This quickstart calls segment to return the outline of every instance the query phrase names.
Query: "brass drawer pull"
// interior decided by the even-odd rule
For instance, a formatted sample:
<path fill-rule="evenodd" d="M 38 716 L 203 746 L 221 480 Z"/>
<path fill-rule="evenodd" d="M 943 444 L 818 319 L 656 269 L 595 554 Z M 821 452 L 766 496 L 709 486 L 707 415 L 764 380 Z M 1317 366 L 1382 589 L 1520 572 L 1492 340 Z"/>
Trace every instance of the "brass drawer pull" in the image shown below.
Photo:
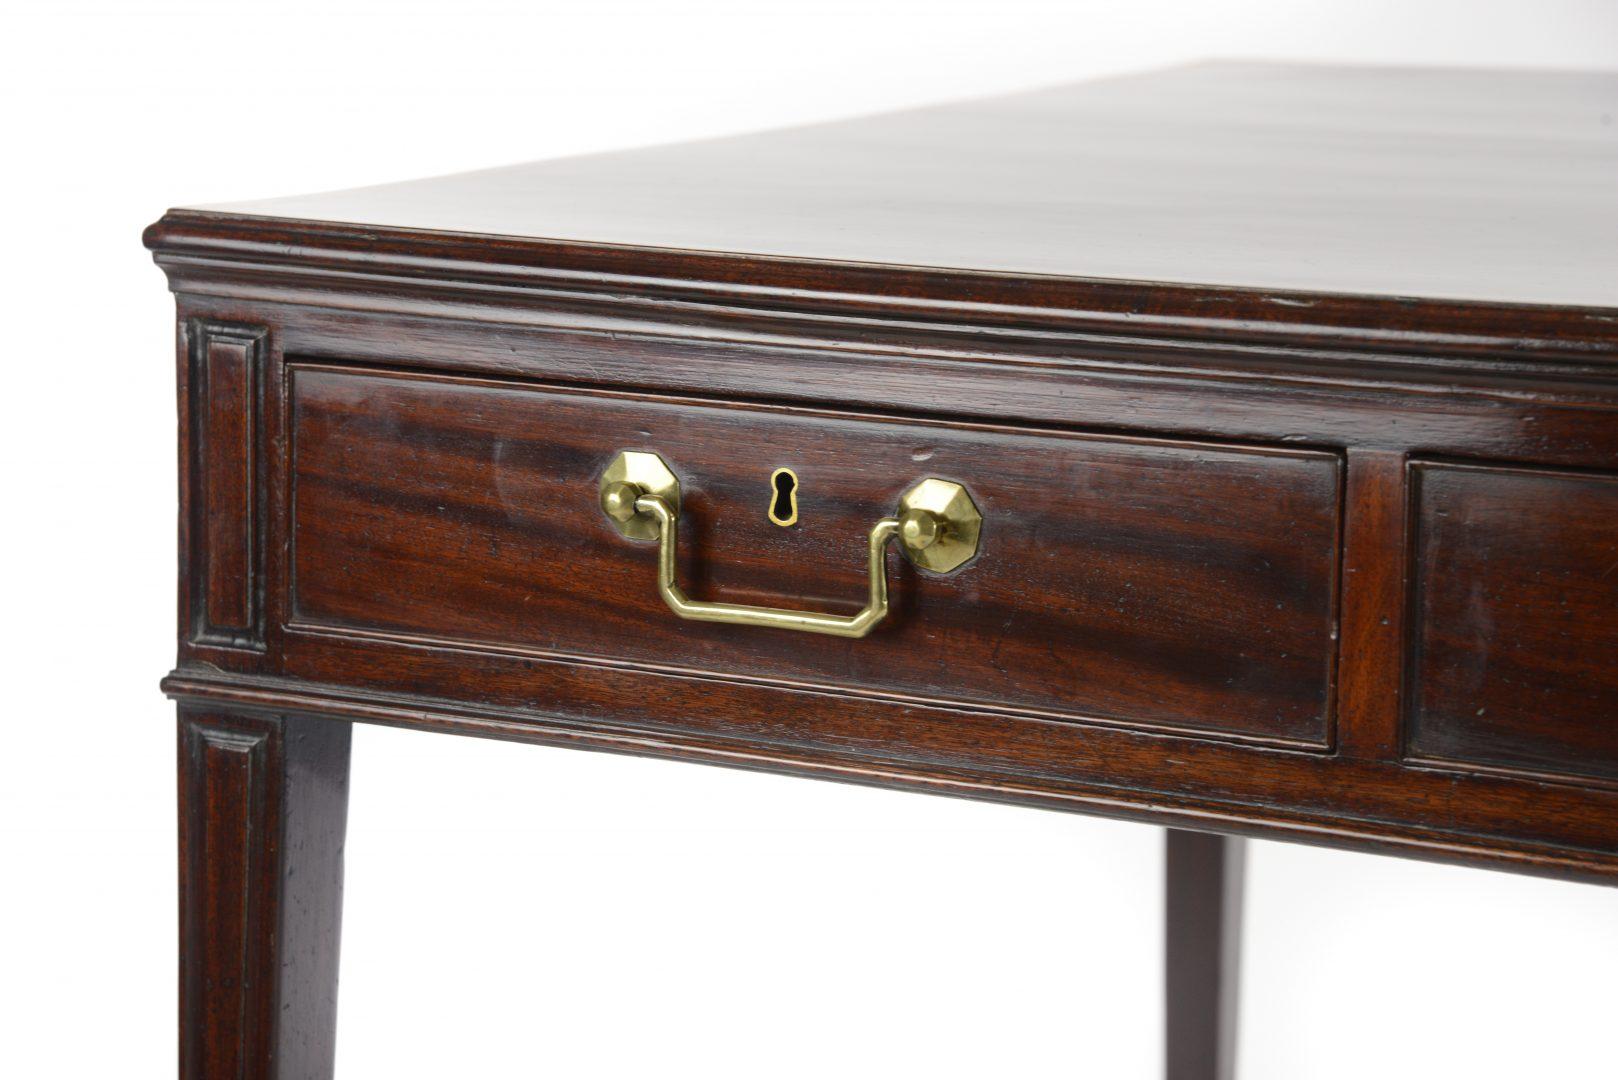
<path fill-rule="evenodd" d="M 869 591 L 866 606 L 853 616 L 691 600 L 676 581 L 676 558 L 680 502 L 679 481 L 658 454 L 625 450 L 619 453 L 600 478 L 599 495 L 601 508 L 623 535 L 632 539 L 659 539 L 658 591 L 670 609 L 684 619 L 789 629 L 852 638 L 865 637 L 888 613 L 889 601 L 885 570 L 885 547 L 894 538 L 908 558 L 922 568 L 946 574 L 957 569 L 976 553 L 982 517 L 963 486 L 931 477 L 922 481 L 902 496 L 897 516 L 882 518 L 873 525 L 868 536 Z"/>

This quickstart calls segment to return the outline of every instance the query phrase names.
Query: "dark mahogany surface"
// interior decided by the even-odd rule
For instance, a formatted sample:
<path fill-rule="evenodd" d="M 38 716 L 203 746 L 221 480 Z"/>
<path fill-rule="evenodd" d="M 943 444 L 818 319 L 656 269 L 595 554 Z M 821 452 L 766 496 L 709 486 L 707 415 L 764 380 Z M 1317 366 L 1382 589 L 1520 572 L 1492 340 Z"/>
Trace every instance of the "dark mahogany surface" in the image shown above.
<path fill-rule="evenodd" d="M 675 668 L 1158 728 L 1202 730 L 1327 747 L 1335 631 L 1341 465 L 1332 454 L 855 419 L 845 415 L 705 405 L 686 399 L 546 392 L 521 384 L 296 367 L 291 384 L 293 625 L 355 628 Z M 680 621 L 653 589 L 656 545 L 621 538 L 596 505 L 596 478 L 619 448 L 659 450 L 682 479 L 681 578 L 694 595 L 737 603 L 854 612 L 865 602 L 865 534 L 914 483 L 930 475 L 962 480 L 986 518 L 979 559 L 950 576 L 921 574 L 890 548 L 894 613 L 863 641 Z M 772 470 L 783 465 L 799 476 L 799 525 L 784 529 L 768 521 Z"/>
<path fill-rule="evenodd" d="M 1414 576 L 1409 747 L 1412 756 L 1551 774 L 1596 777 L 1618 785 L 1618 474 L 1576 473 L 1420 463 L 1414 486 Z"/>
<path fill-rule="evenodd" d="M 1353 294 L 1400 295 L 1511 303 L 1613 306 L 1618 295 L 1618 76 L 1602 73 L 1539 73 L 1215 63 L 789 130 L 524 165 L 366 189 L 209 208 L 223 213 L 424 230 L 808 260 Z"/>
<path fill-rule="evenodd" d="M 1170 1074 L 1205 1080 L 1232 1069 L 1241 836 L 1264 836 L 1602 882 L 1618 879 L 1618 76 L 1218 64 L 817 127 L 222 209 L 170 211 L 145 234 L 178 299 L 179 660 L 163 686 L 180 704 L 181 1075 L 276 1080 L 330 1075 L 350 721 L 636 754 L 1147 821 L 1210 835 L 1170 834 L 1168 1016 Z M 890 553 L 895 611 L 863 641 L 681 622 L 655 597 L 653 545 L 619 538 L 596 508 L 596 475 L 622 447 L 661 452 L 685 486 L 681 578 L 697 597 L 849 611 L 862 593 L 861 536 L 913 481 L 935 474 L 964 483 L 987 515 L 980 558 L 952 578 L 921 574 Z M 799 525 L 768 523 L 769 473 L 784 464 L 801 477 Z"/>
<path fill-rule="evenodd" d="M 179 300 L 182 565 L 179 662 L 167 689 L 202 713 L 356 720 L 694 760 L 1595 879 L 1618 877 L 1610 535 L 1618 457 L 1618 324 L 1613 267 L 1612 76 L 1216 65 L 755 138 L 601 157 L 251 209 L 170 212 L 146 234 Z M 982 558 L 955 578 L 929 578 L 892 557 L 893 622 L 858 643 L 678 622 L 653 595 L 651 546 L 617 538 L 593 506 L 595 473 L 623 445 L 663 452 L 688 486 L 691 516 L 681 572 L 697 596 L 845 611 L 860 594 L 859 536 L 914 479 L 939 473 L 966 484 L 990 511 Z M 767 475 L 781 463 L 803 476 L 801 525 L 786 531 L 766 521 Z"/>
<path fill-rule="evenodd" d="M 178 1069 L 183 1080 L 329 1078 L 335 1055 L 338 951 L 352 725 L 327 719 L 237 715 L 181 709 L 179 720 L 180 980 L 181 1029 Z"/>

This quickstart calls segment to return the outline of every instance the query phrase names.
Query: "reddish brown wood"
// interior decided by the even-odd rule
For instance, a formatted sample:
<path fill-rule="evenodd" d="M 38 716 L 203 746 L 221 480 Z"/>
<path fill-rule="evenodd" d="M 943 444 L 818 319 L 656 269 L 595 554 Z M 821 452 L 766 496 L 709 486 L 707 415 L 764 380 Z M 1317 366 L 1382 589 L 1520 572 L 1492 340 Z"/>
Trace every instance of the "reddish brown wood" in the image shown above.
<path fill-rule="evenodd" d="M 1168 1080 L 1233 1080 L 1235 1071 L 1246 841 L 1238 838 L 1168 828 L 1165 832 L 1165 1074 Z"/>
<path fill-rule="evenodd" d="M 261 476 L 261 383 L 266 333 L 265 328 L 198 319 L 188 325 L 190 401 L 187 406 L 194 427 L 191 443 L 194 457 L 185 470 L 196 486 L 189 499 L 193 519 L 191 533 L 196 539 L 191 576 L 190 635 L 197 641 L 224 648 L 262 648 L 265 636 L 263 614 L 264 482 Z"/>
<path fill-rule="evenodd" d="M 1387 675 L 1400 670 L 1404 629 L 1404 583 L 1406 462 L 1402 452 L 1354 449 L 1348 456 L 1343 574 L 1341 668 L 1338 690 L 1338 745 L 1345 756 L 1384 760 L 1398 757 L 1400 681 Z"/>
<path fill-rule="evenodd" d="M 1601 881 L 1618 882 L 1618 744 L 1614 744 L 1618 486 L 1618 193 L 1614 143 L 1594 136 L 1612 76 L 1284 68 L 1238 64 L 718 143 L 530 167 L 285 203 L 170 212 L 146 234 L 180 304 L 181 636 L 167 691 L 182 702 L 186 1061 L 195 1074 L 326 1060 L 327 995 L 286 995 L 287 981 L 328 989 L 335 963 L 334 795 L 310 796 L 318 865 L 307 903 L 290 901 L 296 734 L 366 722 L 698 761 Z M 859 536 L 911 480 L 940 472 L 972 489 L 990 517 L 979 562 L 952 578 L 924 577 L 893 558 L 896 611 L 875 635 L 858 643 L 677 622 L 652 594 L 652 549 L 619 539 L 595 510 L 595 473 L 623 446 L 662 452 L 687 484 L 686 584 L 700 596 L 841 608 L 860 594 Z M 1218 1046 L 1229 1016 L 1206 961 L 1172 1027 Z M 766 522 L 767 476 L 778 463 L 798 470 L 802 523 L 787 531 Z M 1180 958 L 1216 944 L 1193 920 L 1186 914 Z M 339 776 L 335 743 L 311 753 L 310 775 Z M 237 973 L 240 1009 L 199 989 Z M 1193 878 L 1231 881 L 1227 856 Z M 1181 838 L 1206 856 L 1224 841 Z M 290 910 L 330 913 L 295 926 Z"/>
<path fill-rule="evenodd" d="M 938 783 L 937 772 L 974 778 L 967 791 L 1150 815 L 1168 807 L 1226 827 L 1356 843 L 1562 873 L 1603 873 L 1617 861 L 1612 793 L 1590 786 L 1524 784 L 1471 767 L 1400 767 L 1389 760 L 1389 709 L 1403 675 L 1387 590 L 1404 576 L 1395 520 L 1404 514 L 1391 463 L 1415 455 L 1444 455 L 1578 469 L 1610 469 L 1618 459 L 1618 384 L 1586 330 L 1618 323 L 1539 308 L 1518 324 L 1479 322 L 1479 308 L 1433 304 L 1413 323 L 1413 305 L 1323 300 L 1311 307 L 1269 303 L 1279 322 L 1235 321 L 1211 292 L 1203 342 L 1188 342 L 1193 323 L 1147 320 L 1151 333 L 1098 333 L 1105 319 L 1048 308 L 1018 312 L 930 301 L 934 321 L 916 325 L 909 271 L 892 270 L 881 288 L 851 270 L 847 280 L 890 294 L 880 301 L 839 299 L 809 319 L 801 295 L 778 298 L 784 310 L 743 309 L 731 286 L 661 280 L 573 281 L 583 296 L 491 267 L 502 240 L 418 235 L 420 252 L 480 259 L 475 265 L 433 261 L 431 274 L 390 251 L 405 240 L 375 239 L 363 257 L 392 277 L 333 277 L 325 238 L 290 262 L 233 238 L 282 224 L 209 218 L 212 240 L 234 258 L 215 264 L 189 231 L 159 253 L 181 291 L 185 317 L 273 325 L 265 405 L 271 535 L 289 537 L 292 481 L 283 356 L 361 361 L 376 366 L 684 395 L 712 404 L 785 402 L 849 413 L 1133 435 L 1317 449 L 1345 454 L 1350 474 L 1343 528 L 1357 579 L 1379 583 L 1373 595 L 1343 576 L 1339 756 L 1225 746 L 1113 730 L 1107 716 L 1046 724 L 1032 707 L 978 697 L 965 711 L 924 693 L 829 683 L 810 674 L 642 660 L 645 674 L 621 670 L 604 650 L 571 661 L 516 633 L 468 639 L 466 626 L 406 629 L 300 623 L 284 606 L 294 592 L 285 541 L 267 544 L 269 635 L 281 643 L 262 662 L 243 664 L 226 650 L 186 644 L 183 659 L 245 674 L 297 676 L 279 691 L 339 712 L 455 729 L 573 740 L 595 731 L 599 744 L 706 756 L 710 739 L 779 768 L 816 769 L 850 749 L 873 762 L 847 774 L 888 783 Z M 1100 283 L 1071 287 L 1110 304 L 1137 297 L 1153 311 L 1158 289 L 1132 293 Z M 1073 295 L 1068 283 L 1028 281 L 1023 299 L 1057 305 Z M 1297 311 L 1358 320 L 1361 330 L 1299 326 Z M 193 668 L 178 685 L 217 696 L 231 685 Z M 757 515 L 755 494 L 717 501 L 718 512 Z M 829 541 L 814 563 L 834 568 L 847 549 Z M 734 629 L 749 657 L 765 647 Z M 490 619 L 474 605 L 450 617 Z M 375 696 L 357 708 L 344 688 Z M 651 275 L 673 265 L 649 256 Z M 785 596 L 778 582 L 754 594 Z"/>
<path fill-rule="evenodd" d="M 203 441 L 206 447 L 204 479 L 205 531 L 202 541 L 207 552 L 205 614 L 210 627 L 246 630 L 252 623 L 251 598 L 253 579 L 248 566 L 251 555 L 252 447 L 249 351 L 244 342 L 216 340 L 206 346 L 205 360 L 207 378 Z"/>
<path fill-rule="evenodd" d="M 331 1076 L 334 1050 L 343 845 L 346 820 L 350 725 L 344 721 L 251 716 L 181 710 L 179 732 L 180 912 L 180 1076 L 186 1080 L 285 1080 Z"/>
<path fill-rule="evenodd" d="M 679 399 L 553 393 L 519 385 L 301 367 L 292 376 L 294 628 L 366 631 L 804 684 L 1159 729 L 1191 729 L 1322 748 L 1326 745 L 1334 631 L 1340 470 L 1336 457 L 1316 452 L 1036 434 L 999 428 L 873 421 L 782 410 L 719 408 Z M 895 614 L 855 648 L 840 639 L 675 620 L 654 590 L 655 545 L 622 539 L 596 505 L 595 480 L 620 448 L 661 449 L 682 479 L 682 578 L 694 595 L 745 604 L 853 612 L 865 601 L 865 534 L 912 485 L 931 475 L 964 481 L 986 519 L 979 559 L 951 576 L 922 574 L 890 551 Z M 772 470 L 791 466 L 800 478 L 798 526 L 784 530 L 767 520 Z"/>
<path fill-rule="evenodd" d="M 1618 475 L 1421 463 L 1411 498 L 1415 520 L 1410 678 L 1413 686 L 1407 748 L 1411 757 L 1564 777 L 1618 779 Z"/>
<path fill-rule="evenodd" d="M 1400 297 L 1446 297 L 1517 304 L 1608 305 L 1618 299 L 1618 215 L 1610 190 L 1618 152 L 1602 122 L 1618 100 L 1618 76 L 1594 72 L 1512 74 L 1483 71 L 1211 63 L 918 110 L 756 134 L 539 163 L 362 189 L 217 207 L 227 214 L 635 247 L 628 260 L 645 270 L 648 251 L 746 253 L 770 259 L 992 271 L 1016 279 L 1087 277 Z M 741 281 L 773 285 L 775 274 L 732 260 Z M 1297 310 L 1270 312 L 1266 323 L 1297 317 Z"/>

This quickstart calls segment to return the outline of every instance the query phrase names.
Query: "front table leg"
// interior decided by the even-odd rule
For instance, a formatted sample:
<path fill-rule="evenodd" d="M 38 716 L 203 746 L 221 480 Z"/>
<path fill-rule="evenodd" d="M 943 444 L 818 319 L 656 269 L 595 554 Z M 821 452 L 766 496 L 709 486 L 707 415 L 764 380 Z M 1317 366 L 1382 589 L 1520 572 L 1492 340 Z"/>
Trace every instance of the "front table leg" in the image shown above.
<path fill-rule="evenodd" d="M 1169 1080 L 1231 1080 L 1234 1070 L 1245 839 L 1166 829 L 1166 1074 Z"/>
<path fill-rule="evenodd" d="M 344 835 L 346 827 L 351 730 L 350 723 L 292 717 L 238 715 L 182 708 L 179 719 L 180 993 L 180 1075 L 183 1080 L 313 1080 L 330 1077 L 333 1070 Z"/>

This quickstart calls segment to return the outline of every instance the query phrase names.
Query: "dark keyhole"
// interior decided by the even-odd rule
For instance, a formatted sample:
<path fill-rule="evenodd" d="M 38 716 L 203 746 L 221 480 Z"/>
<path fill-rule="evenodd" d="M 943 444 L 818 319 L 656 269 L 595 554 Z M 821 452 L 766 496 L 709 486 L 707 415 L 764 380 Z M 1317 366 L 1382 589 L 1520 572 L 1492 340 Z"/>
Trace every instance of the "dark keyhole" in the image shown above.
<path fill-rule="evenodd" d="M 797 519 L 797 507 L 795 493 L 797 478 L 789 469 L 781 468 L 774 471 L 771 479 L 773 494 L 768 515 L 771 521 L 778 525 L 785 526 L 794 524 Z"/>

